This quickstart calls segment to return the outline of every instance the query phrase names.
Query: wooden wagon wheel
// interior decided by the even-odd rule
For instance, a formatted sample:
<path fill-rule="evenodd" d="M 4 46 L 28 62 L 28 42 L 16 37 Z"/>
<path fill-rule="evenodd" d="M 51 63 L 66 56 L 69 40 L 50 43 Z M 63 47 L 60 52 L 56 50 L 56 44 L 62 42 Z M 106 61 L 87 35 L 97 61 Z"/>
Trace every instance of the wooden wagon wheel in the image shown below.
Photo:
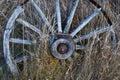
<path fill-rule="evenodd" d="M 92 0 L 89 1 L 93 3 L 92 4 L 96 5 L 96 9 L 94 9 L 92 13 L 79 23 L 78 26 L 75 27 L 75 29 L 71 30 L 71 26 L 75 13 L 77 7 L 80 0 L 68 0 L 67 12 L 67 14 L 65 22 L 67 24 L 63 25 L 62 26 L 63 21 L 62 23 L 61 17 L 60 4 L 59 0 L 54 0 L 55 7 L 56 21 L 57 27 L 56 25 L 57 31 L 53 34 L 51 29 L 52 25 L 45 16 L 45 15 L 42 11 L 34 1 L 35 0 L 30 0 L 30 2 L 32 5 L 32 6 L 36 12 L 39 18 L 40 18 L 44 25 L 46 25 L 50 33 L 49 38 L 50 43 L 49 45 L 51 52 L 51 54 L 55 57 L 59 59 L 68 59 L 75 51 L 85 48 L 80 46 L 82 45 L 79 45 L 79 41 L 82 40 L 84 40 L 92 37 L 96 35 L 96 34 L 98 35 L 107 31 L 111 29 L 112 25 L 112 24 L 104 12 L 103 9 Z M 23 6 L 17 6 L 17 8 L 16 8 L 11 16 L 8 21 L 6 27 L 4 34 L 3 45 L 4 56 L 8 66 L 10 69 L 10 70 L 14 76 L 19 74 L 16 63 L 19 62 L 23 61 L 22 60 L 30 58 L 31 55 L 26 55 L 21 57 L 17 57 L 15 58 L 14 54 L 13 56 L 10 48 L 12 47 L 11 43 L 18 44 L 22 44 L 23 46 L 28 45 L 28 46 L 36 44 L 37 44 L 40 42 L 36 39 L 29 40 L 32 38 L 26 38 L 22 36 L 27 34 L 22 34 L 20 37 L 22 38 L 19 38 L 15 36 L 10 36 L 16 31 L 20 31 L 20 29 L 18 30 L 15 29 L 19 28 L 14 24 L 16 23 L 21 25 L 25 28 L 27 28 L 32 31 L 36 33 L 40 36 L 42 32 L 39 28 L 26 21 L 21 18 L 19 18 L 20 14 L 22 14 L 24 11 L 25 10 L 21 7 Z M 78 33 L 94 18 L 101 13 L 102 11 L 107 19 L 108 23 L 106 26 L 96 30 L 84 35 L 79 36 Z M 22 47 L 17 47 L 20 48 Z M 15 49 L 17 49 L 16 47 Z"/>

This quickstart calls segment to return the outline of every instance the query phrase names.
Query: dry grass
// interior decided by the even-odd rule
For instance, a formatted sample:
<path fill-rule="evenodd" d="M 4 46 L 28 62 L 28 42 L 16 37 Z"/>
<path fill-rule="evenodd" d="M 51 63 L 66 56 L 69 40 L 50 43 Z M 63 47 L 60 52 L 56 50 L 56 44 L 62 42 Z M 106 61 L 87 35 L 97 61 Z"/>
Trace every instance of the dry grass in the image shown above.
<path fill-rule="evenodd" d="M 35 13 L 32 7 L 29 2 L 23 6 L 25 9 L 25 13 L 20 15 L 22 18 L 29 22 L 30 22 L 35 25 L 43 31 L 41 37 L 37 37 L 36 33 L 34 33 L 27 29 L 23 29 L 27 32 L 21 33 L 22 29 L 15 29 L 19 32 L 16 34 L 11 35 L 14 36 L 20 36 L 20 38 L 22 34 L 29 34 L 23 36 L 28 39 L 33 39 L 38 38 L 42 42 L 38 45 L 34 45 L 34 47 L 28 46 L 30 47 L 27 46 L 28 51 L 25 52 L 31 53 L 30 52 L 31 50 L 35 52 L 35 57 L 27 61 L 23 62 L 24 67 L 20 74 L 20 76 L 16 79 L 23 80 L 120 80 L 120 37 L 119 39 L 120 33 L 120 27 L 119 29 L 120 23 L 120 15 L 119 4 L 120 4 L 119 0 L 110 1 L 108 0 L 94 0 L 96 1 L 103 6 L 107 13 L 113 23 L 113 28 L 117 34 L 118 41 L 116 50 L 112 48 L 111 39 L 111 35 L 110 31 L 107 32 L 103 34 L 95 36 L 95 37 L 90 39 L 86 41 L 81 42 L 81 44 L 85 45 L 89 45 L 90 47 L 85 50 L 81 51 L 78 51 L 79 55 L 80 56 L 76 57 L 72 56 L 72 60 L 71 61 L 67 60 L 59 60 L 53 57 L 50 52 L 48 44 L 49 35 L 48 32 L 45 27 L 41 29 L 41 26 L 44 26 L 39 19 Z M 16 0 L 10 1 L 12 0 L 1 0 L 0 3 L 0 39 L 1 41 L 0 46 L 0 50 L 2 54 L 2 38 L 5 26 L 10 16 L 13 12 L 17 5 L 18 5 L 25 0 Z M 80 0 L 79 6 L 77 9 L 72 25 L 72 29 L 91 12 L 92 12 L 95 7 L 86 0 Z M 101 26 L 106 26 L 104 25 L 108 24 L 101 12 L 99 16 L 98 16 L 89 23 L 83 30 L 79 32 L 79 35 L 81 35 L 89 32 Z M 50 0 L 49 4 L 45 5 L 44 1 L 45 1 L 49 2 L 47 0 L 43 0 L 43 2 L 40 1 L 42 0 L 36 0 L 37 4 L 39 4 L 39 5 L 47 17 L 51 24 L 55 25 L 54 18 L 54 8 L 53 1 L 55 0 Z M 1 72 L 0 78 L 5 80 L 8 78 L 13 78 L 8 71 L 3 68 Z M 65 14 L 64 16 L 65 10 L 64 6 L 63 5 L 62 13 L 63 17 L 62 19 L 64 20 Z M 26 46 L 22 46 L 20 50 L 26 50 Z M 16 51 L 12 50 L 16 53 L 18 52 L 18 48 L 14 48 L 17 49 Z M 17 47 L 15 46 L 11 44 L 12 48 Z"/>

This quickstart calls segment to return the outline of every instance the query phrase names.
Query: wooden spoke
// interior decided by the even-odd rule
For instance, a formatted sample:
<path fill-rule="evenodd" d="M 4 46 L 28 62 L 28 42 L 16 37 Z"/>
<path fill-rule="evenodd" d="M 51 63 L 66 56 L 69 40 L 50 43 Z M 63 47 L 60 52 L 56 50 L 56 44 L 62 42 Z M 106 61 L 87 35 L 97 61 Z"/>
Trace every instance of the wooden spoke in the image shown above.
<path fill-rule="evenodd" d="M 30 56 L 26 55 L 27 56 L 23 56 L 15 58 L 15 62 L 18 63 L 19 63 L 26 60 L 30 58 Z"/>
<path fill-rule="evenodd" d="M 34 1 L 35 0 L 30 0 L 32 5 L 38 14 L 38 15 L 43 22 L 49 27 L 51 27 L 50 23 L 49 22 L 42 11 L 37 5 Z"/>
<path fill-rule="evenodd" d="M 79 0 L 75 0 L 73 3 L 73 4 L 70 14 L 67 19 L 67 23 L 65 27 L 64 33 L 68 33 L 73 19 L 77 6 L 79 2 Z"/>
<path fill-rule="evenodd" d="M 23 44 L 28 44 L 29 45 L 36 44 L 36 40 L 33 41 L 20 39 L 18 38 L 10 38 L 10 40 L 9 41 L 14 43 Z"/>
<path fill-rule="evenodd" d="M 26 27 L 27 27 L 34 31 L 40 35 L 41 34 L 41 30 L 37 28 L 29 23 L 20 18 L 16 20 L 18 22 Z"/>
<path fill-rule="evenodd" d="M 78 38 L 74 39 L 75 42 L 78 42 L 80 40 L 84 40 L 94 36 L 97 34 L 97 35 L 105 32 L 111 29 L 111 26 L 109 26 L 99 29 L 96 30 L 84 35 L 80 36 L 78 40 Z"/>
<path fill-rule="evenodd" d="M 117 49 L 117 42 L 118 42 L 116 34 L 114 30 L 112 28 L 111 32 L 112 38 L 112 45 L 114 50 Z"/>
<path fill-rule="evenodd" d="M 76 45 L 76 50 L 82 50 L 86 49 L 86 46 Z"/>
<path fill-rule="evenodd" d="M 58 32 L 61 32 L 62 34 L 62 32 L 61 19 L 61 18 L 60 5 L 60 4 L 59 0 L 55 0 L 55 4 L 56 12 L 57 21 L 58 27 Z"/>
<path fill-rule="evenodd" d="M 33 52 L 32 55 L 27 54 L 29 55 L 23 55 L 15 57 L 15 62 L 18 63 L 22 62 L 23 61 L 28 60 L 28 59 L 33 57 L 34 56 Z"/>
<path fill-rule="evenodd" d="M 79 55 L 80 57 L 80 54 L 76 52 L 75 53 L 74 51 L 73 56 L 77 58 Z"/>
<path fill-rule="evenodd" d="M 101 10 L 101 8 L 96 8 L 98 9 L 95 9 L 93 13 L 92 13 L 85 19 L 81 22 L 78 26 L 71 34 L 72 37 L 74 37 L 81 29 L 85 27 L 85 25 L 89 23 Z"/>
<path fill-rule="evenodd" d="M 68 57 L 68 59 L 66 59 L 70 62 L 73 61 L 72 57 Z"/>

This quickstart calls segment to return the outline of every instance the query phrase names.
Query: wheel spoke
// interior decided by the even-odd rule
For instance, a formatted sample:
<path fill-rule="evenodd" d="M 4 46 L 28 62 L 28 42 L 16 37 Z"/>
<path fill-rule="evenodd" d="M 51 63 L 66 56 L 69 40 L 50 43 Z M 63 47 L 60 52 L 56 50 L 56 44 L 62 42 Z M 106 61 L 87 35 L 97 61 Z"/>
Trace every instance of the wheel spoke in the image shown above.
<path fill-rule="evenodd" d="M 25 60 L 29 60 L 28 59 L 33 57 L 34 56 L 33 52 L 31 55 L 23 55 L 15 57 L 15 62 L 18 63 L 19 63 Z"/>
<path fill-rule="evenodd" d="M 76 52 L 74 52 L 73 55 L 76 59 L 78 56 L 80 56 L 80 54 Z"/>
<path fill-rule="evenodd" d="M 58 32 L 62 32 L 61 19 L 61 18 L 60 5 L 60 4 L 59 0 L 55 0 L 55 4 L 56 12 L 57 21 L 58 27 Z"/>
<path fill-rule="evenodd" d="M 73 3 L 71 11 L 69 17 L 67 19 L 67 24 L 66 24 L 64 32 L 67 33 L 68 33 L 73 19 L 77 6 L 79 2 L 79 0 L 75 0 Z"/>
<path fill-rule="evenodd" d="M 68 60 L 70 62 L 74 61 L 73 60 L 72 57 L 68 57 L 67 61 Z"/>
<path fill-rule="evenodd" d="M 72 0 L 67 0 L 67 7 L 66 12 L 67 10 L 66 14 L 67 18 L 69 16 L 72 5 Z"/>
<path fill-rule="evenodd" d="M 82 50 L 86 49 L 86 46 L 76 45 L 76 50 Z"/>
<path fill-rule="evenodd" d="M 79 40 L 84 40 L 94 36 L 97 34 L 97 35 L 105 32 L 111 29 L 111 26 L 109 26 L 99 29 L 96 30 L 84 35 L 79 37 L 79 39 L 77 38 L 73 40 L 77 43 Z"/>
<path fill-rule="evenodd" d="M 112 38 L 112 45 L 114 50 L 117 49 L 117 42 L 118 42 L 116 34 L 114 30 L 112 28 L 111 32 Z"/>
<path fill-rule="evenodd" d="M 29 23 L 20 18 L 16 20 L 18 22 L 26 27 L 27 27 L 34 31 L 40 35 L 41 34 L 41 30 L 37 28 Z"/>
<path fill-rule="evenodd" d="M 49 22 L 42 11 L 37 5 L 34 1 L 35 0 L 30 0 L 32 5 L 38 14 L 38 15 L 43 22 L 49 27 L 51 26 Z"/>
<path fill-rule="evenodd" d="M 84 28 L 84 26 L 92 20 L 101 10 L 101 8 L 98 8 L 94 10 L 94 12 L 89 15 L 86 19 L 81 22 L 78 26 L 71 34 L 72 38 L 73 37 L 83 28 Z"/>
<path fill-rule="evenodd" d="M 36 44 L 36 40 L 30 41 L 32 40 L 25 40 L 17 38 L 10 38 L 10 40 L 9 41 L 14 43 L 23 44 L 28 44 L 29 45 Z"/>
<path fill-rule="evenodd" d="M 18 63 L 19 63 L 30 58 L 31 57 L 27 55 L 25 56 L 15 58 L 15 62 Z"/>

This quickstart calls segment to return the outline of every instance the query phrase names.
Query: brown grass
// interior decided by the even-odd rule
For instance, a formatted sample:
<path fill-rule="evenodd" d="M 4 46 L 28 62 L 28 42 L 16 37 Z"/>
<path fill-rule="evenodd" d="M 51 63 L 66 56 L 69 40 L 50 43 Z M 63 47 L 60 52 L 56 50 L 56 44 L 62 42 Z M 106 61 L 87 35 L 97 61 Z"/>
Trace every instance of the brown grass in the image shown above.
<path fill-rule="evenodd" d="M 28 48 L 27 46 L 28 52 L 29 54 L 31 50 L 35 52 L 35 57 L 27 61 L 23 62 L 24 67 L 19 76 L 17 79 L 22 80 L 120 80 L 120 37 L 119 39 L 120 33 L 120 27 L 119 29 L 120 23 L 120 12 L 119 7 L 120 1 L 118 0 L 108 1 L 110 0 L 94 0 L 96 1 L 101 5 L 102 5 L 107 14 L 110 18 L 113 23 L 113 28 L 116 32 L 118 41 L 116 49 L 112 49 L 111 40 L 111 36 L 110 31 L 107 32 L 103 34 L 97 36 L 86 41 L 81 42 L 81 44 L 85 45 L 89 45 L 90 47 L 85 50 L 80 51 L 76 52 L 80 55 L 77 57 L 72 56 L 72 60 L 71 61 L 67 60 L 59 60 L 53 57 L 50 52 L 48 44 L 49 35 L 47 30 L 43 27 L 42 28 L 43 33 L 42 33 L 41 37 L 37 37 L 42 42 L 38 45 L 34 45 L 34 47 L 29 46 Z M 17 5 L 18 5 L 24 1 L 25 0 L 12 0 L 14 1 L 8 0 L 1 0 L 0 3 L 0 41 L 1 39 L 0 48 L 0 53 L 2 53 L 2 39 L 4 31 L 5 26 L 10 16 L 13 12 Z M 75 17 L 73 21 L 71 30 L 82 20 L 91 12 L 92 12 L 95 7 L 86 0 L 80 0 L 79 5 L 76 12 Z M 44 26 L 41 22 L 38 17 L 35 13 L 32 7 L 29 2 L 22 7 L 25 8 L 25 13 L 21 15 L 22 18 L 31 23 L 38 26 L 41 30 L 41 26 Z M 79 32 L 79 35 L 81 35 L 89 32 L 107 24 L 108 24 L 104 17 L 102 13 L 98 16 L 89 23 L 84 29 Z M 35 0 L 39 5 L 47 17 L 51 24 L 55 25 L 54 18 L 54 8 L 53 1 L 55 0 L 50 0 L 49 4 L 44 5 L 44 1 L 49 1 L 45 0 L 41 1 L 42 0 Z M 8 78 L 12 80 L 17 78 L 13 78 L 8 70 L 7 70 L 3 68 L 1 71 L 0 78 L 4 80 L 8 79 Z M 28 35 L 24 35 L 25 38 L 30 38 L 34 39 L 37 35 L 34 33 L 30 32 L 30 30 L 26 29 L 23 30 L 29 31 L 24 33 L 25 34 L 30 34 Z M 64 21 L 65 14 L 65 10 L 63 6 L 62 11 L 63 19 Z M 19 31 L 15 36 L 19 36 L 23 34 L 20 29 Z M 25 45 L 24 47 L 22 46 L 20 50 L 26 49 Z M 14 48 L 14 45 L 10 45 L 13 46 L 10 48 Z M 13 52 L 18 52 L 18 50 L 17 50 Z M 33 37 L 28 37 L 28 36 L 32 36 Z"/>

